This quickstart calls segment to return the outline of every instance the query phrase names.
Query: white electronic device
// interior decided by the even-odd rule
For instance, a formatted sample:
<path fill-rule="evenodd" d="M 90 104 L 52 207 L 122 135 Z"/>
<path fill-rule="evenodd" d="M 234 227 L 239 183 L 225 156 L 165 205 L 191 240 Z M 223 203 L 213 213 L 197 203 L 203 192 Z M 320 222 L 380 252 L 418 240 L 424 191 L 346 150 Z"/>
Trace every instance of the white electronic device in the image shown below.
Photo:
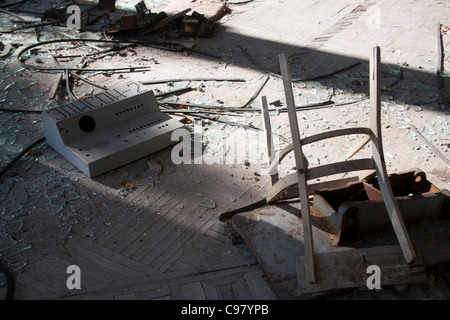
<path fill-rule="evenodd" d="M 171 140 L 171 135 L 173 131 L 184 126 L 180 122 L 161 112 L 153 92 L 140 83 L 132 82 L 125 85 L 96 94 L 88 96 L 42 113 L 45 135 L 48 144 L 69 161 L 90 177 L 94 177 L 177 143 Z"/>

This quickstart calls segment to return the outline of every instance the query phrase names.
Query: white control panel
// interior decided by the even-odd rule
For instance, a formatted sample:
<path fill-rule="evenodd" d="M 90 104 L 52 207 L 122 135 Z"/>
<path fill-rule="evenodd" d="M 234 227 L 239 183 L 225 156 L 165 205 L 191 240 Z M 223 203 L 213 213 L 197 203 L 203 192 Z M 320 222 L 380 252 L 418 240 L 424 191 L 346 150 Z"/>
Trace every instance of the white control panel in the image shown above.
<path fill-rule="evenodd" d="M 90 177 L 94 177 L 165 148 L 175 143 L 171 141 L 171 135 L 173 131 L 184 126 L 179 122 L 161 112 L 153 92 L 140 83 L 136 82 L 131 83 L 71 102 L 43 113 L 42 116 L 46 139 L 50 146 Z"/>

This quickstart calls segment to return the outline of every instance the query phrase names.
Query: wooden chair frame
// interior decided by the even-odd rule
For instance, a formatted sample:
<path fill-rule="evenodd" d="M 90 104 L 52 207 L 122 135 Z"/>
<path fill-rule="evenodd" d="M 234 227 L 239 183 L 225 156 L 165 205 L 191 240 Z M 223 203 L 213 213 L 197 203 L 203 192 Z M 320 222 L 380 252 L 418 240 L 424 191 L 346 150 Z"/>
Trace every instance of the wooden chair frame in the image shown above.
<path fill-rule="evenodd" d="M 393 194 L 385 164 L 383 152 L 381 124 L 381 98 L 380 75 L 381 60 L 379 47 L 373 47 L 370 63 L 370 127 L 348 128 L 328 131 L 301 139 L 299 130 L 290 74 L 287 59 L 284 54 L 279 54 L 279 59 L 292 137 L 292 142 L 281 151 L 277 157 L 273 157 L 273 150 L 269 117 L 266 97 L 262 97 L 262 112 L 267 141 L 267 146 L 270 164 L 268 171 L 271 181 L 271 186 L 266 195 L 267 203 L 278 201 L 288 189 L 297 186 L 301 204 L 301 215 L 303 227 L 305 254 L 306 278 L 309 283 L 317 283 L 316 273 L 313 234 L 310 217 L 309 195 L 315 190 L 307 182 L 313 179 L 340 173 L 364 170 L 375 169 L 381 192 L 393 227 L 404 257 L 407 264 L 415 262 L 416 255 Z M 304 145 L 317 141 L 350 134 L 364 134 L 366 138 L 346 155 L 348 159 L 355 154 L 365 145 L 370 142 L 372 146 L 372 158 L 350 160 L 308 168 L 302 149 Z M 277 166 L 290 151 L 293 151 L 296 165 L 296 172 L 282 178 L 278 178 Z"/>

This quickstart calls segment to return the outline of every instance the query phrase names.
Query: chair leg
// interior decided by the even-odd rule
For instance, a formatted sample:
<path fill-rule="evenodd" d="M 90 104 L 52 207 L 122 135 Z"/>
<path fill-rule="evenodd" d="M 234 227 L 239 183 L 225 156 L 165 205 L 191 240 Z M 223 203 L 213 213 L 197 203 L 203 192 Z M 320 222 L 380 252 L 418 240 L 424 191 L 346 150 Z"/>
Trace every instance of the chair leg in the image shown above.
<path fill-rule="evenodd" d="M 401 215 L 390 184 L 388 174 L 383 160 L 376 151 L 374 155 L 374 160 L 377 174 L 377 178 L 382 196 L 392 224 L 395 233 L 400 245 L 405 261 L 409 264 L 414 262 L 416 258 L 416 254 Z"/>
<path fill-rule="evenodd" d="M 296 166 L 301 206 L 301 212 L 303 227 L 305 255 L 306 276 L 308 283 L 316 283 L 316 272 L 314 248 L 313 237 L 313 232 L 310 219 L 310 214 L 309 199 L 307 187 L 306 166 L 305 159 L 303 154 L 294 99 L 293 95 L 291 79 L 288 67 L 287 57 L 283 54 L 279 54 L 279 60 L 284 88 L 289 120 L 291 131 L 294 155 Z"/>
<path fill-rule="evenodd" d="M 393 194 L 385 165 L 382 141 L 381 124 L 381 89 L 380 78 L 381 68 L 380 47 L 374 47 L 370 61 L 370 97 L 371 101 L 370 112 L 370 124 L 373 134 L 372 141 L 373 157 L 377 173 L 377 177 L 382 195 L 393 227 L 407 264 L 414 262 L 416 255 Z"/>

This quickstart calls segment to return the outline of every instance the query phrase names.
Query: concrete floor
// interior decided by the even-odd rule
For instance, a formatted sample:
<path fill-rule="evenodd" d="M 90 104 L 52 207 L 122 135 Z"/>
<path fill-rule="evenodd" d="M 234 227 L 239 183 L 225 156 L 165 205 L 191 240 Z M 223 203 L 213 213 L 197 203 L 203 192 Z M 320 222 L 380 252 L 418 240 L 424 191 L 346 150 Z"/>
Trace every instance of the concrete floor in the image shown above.
<path fill-rule="evenodd" d="M 254 156 L 250 154 L 254 147 L 249 141 L 263 141 L 264 137 L 250 130 L 187 116 L 209 136 L 210 152 L 214 150 L 213 132 L 226 132 L 226 143 L 236 148 L 238 155 L 231 164 L 173 165 L 169 148 L 147 157 L 144 161 L 156 163 L 167 169 L 152 180 L 148 169 L 135 161 L 91 180 L 45 144 L 40 147 L 41 152 L 23 159 L 2 178 L 0 211 L 12 230 L 0 234 L 2 241 L 15 241 L 0 257 L 12 274 L 15 285 L 14 299 L 231 299 L 278 299 L 277 295 L 246 245 L 232 243 L 233 228 L 230 223 L 217 220 L 221 213 L 241 207 L 264 197 L 269 182 L 262 172 L 265 164 L 261 142 Z M 236 107 L 244 105 L 260 86 L 268 72 L 279 73 L 278 54 L 284 52 L 288 56 L 293 77 L 301 78 L 326 74 L 357 62 L 361 64 L 334 76 L 294 86 L 296 101 L 301 105 L 322 102 L 331 94 L 332 100 L 338 103 L 361 101 L 346 105 L 306 110 L 299 113 L 302 134 L 309 135 L 329 129 L 368 125 L 368 59 L 372 46 L 381 46 L 385 89 L 383 93 L 383 139 L 389 173 L 420 168 L 439 189 L 450 189 L 450 170 L 446 162 L 434 154 L 424 141 L 410 130 L 411 122 L 447 159 L 450 142 L 449 111 L 440 99 L 436 86 L 437 46 L 437 23 L 450 24 L 450 4 L 443 1 L 378 1 L 344 0 L 331 2 L 286 0 L 280 1 L 259 0 L 241 4 L 229 4 L 230 12 L 221 19 L 211 38 L 185 37 L 168 40 L 193 46 L 208 55 L 191 52 L 187 54 L 137 46 L 134 54 L 125 58 L 115 54 L 93 61 L 88 66 L 122 66 L 132 64 L 149 65 L 147 71 L 103 73 L 89 78 L 110 87 L 129 81 L 190 78 L 243 78 L 246 82 L 176 82 L 147 86 L 157 92 L 185 86 L 202 87 L 177 98 L 179 102 L 216 103 L 219 99 L 225 106 Z M 333 297 L 337 299 L 449 299 L 448 269 L 431 269 L 423 285 L 387 287 L 376 295 L 365 289 L 349 291 Z M 39 114 L 1 112 L 2 129 L 0 140 L 5 137 L 2 162 L 4 166 L 14 145 L 27 145 L 43 132 Z M 46 98 L 57 76 L 20 69 L 14 59 L 15 52 L 4 61 L 3 69 L 26 81 L 34 81 L 31 90 L 45 92 L 45 97 L 34 97 L 21 102 L 6 96 L 3 107 L 42 110 L 54 104 Z M 342 143 L 333 141 L 326 145 L 315 144 L 306 150 L 309 160 L 324 163 L 345 159 L 345 154 L 361 137 L 351 137 Z M 261 95 L 273 102 L 284 99 L 280 78 L 271 77 L 251 106 L 259 109 Z M 67 289 L 67 267 L 76 264 L 82 271 L 81 290 Z M 274 131 L 289 139 L 288 115 L 279 112 L 272 117 Z M 247 113 L 238 117 L 231 115 L 220 119 L 262 127 L 260 114 Z M 34 43 L 29 32 L 11 40 L 11 34 L 3 34 L 3 42 Z M 450 68 L 449 51 L 450 34 L 444 34 L 445 67 Z M 54 196 L 52 205 L 39 202 L 42 194 Z M 393 87 L 387 88 L 402 67 L 402 77 Z M 292 162 L 281 169 L 283 173 L 292 173 Z M 88 85 L 77 81 L 78 90 L 90 90 Z M 132 182 L 137 189 L 126 189 L 122 181 Z M 213 200 L 214 208 L 203 207 L 204 200 Z M 153 32 L 146 39 L 160 39 L 160 32 Z M 126 33 L 118 36 L 128 40 L 135 35 Z M 154 10 L 163 10 L 165 3 L 156 5 Z M 371 151 L 366 147 L 361 154 L 366 155 Z"/>

